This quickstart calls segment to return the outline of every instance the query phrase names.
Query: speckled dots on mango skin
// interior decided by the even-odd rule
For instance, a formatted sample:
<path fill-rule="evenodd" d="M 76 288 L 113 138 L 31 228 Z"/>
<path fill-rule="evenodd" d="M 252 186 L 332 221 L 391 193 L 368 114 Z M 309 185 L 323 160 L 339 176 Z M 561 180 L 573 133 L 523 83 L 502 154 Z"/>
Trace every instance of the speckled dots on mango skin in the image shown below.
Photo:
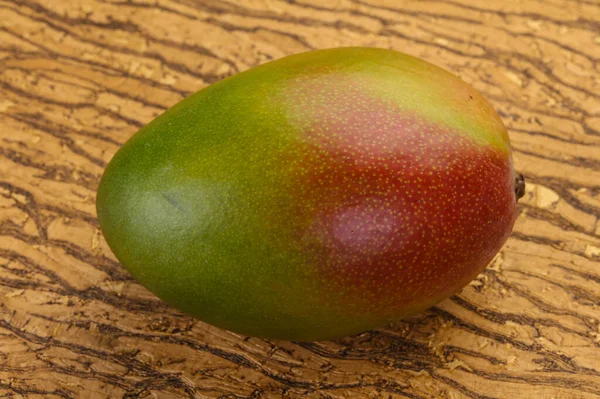
<path fill-rule="evenodd" d="M 403 308 L 424 301 L 429 303 L 460 288 L 488 263 L 508 236 L 500 226 L 512 224 L 514 209 L 504 204 L 515 202 L 512 187 L 513 177 L 509 158 L 503 148 L 479 144 L 468 134 L 445 124 L 433 123 L 417 111 L 403 108 L 392 100 L 378 94 L 377 87 L 368 86 L 371 82 L 359 74 L 341 75 L 322 73 L 318 75 L 302 75 L 288 82 L 283 103 L 290 124 L 301 130 L 301 145 L 290 155 L 304 172 L 290 178 L 296 182 L 294 196 L 304 204 L 304 216 L 310 219 L 309 227 L 301 233 L 303 242 L 313 254 L 310 266 L 319 270 L 321 290 L 343 312 L 360 310 L 364 312 L 386 314 L 391 318 Z M 318 165 L 307 173 L 303 165 Z"/>

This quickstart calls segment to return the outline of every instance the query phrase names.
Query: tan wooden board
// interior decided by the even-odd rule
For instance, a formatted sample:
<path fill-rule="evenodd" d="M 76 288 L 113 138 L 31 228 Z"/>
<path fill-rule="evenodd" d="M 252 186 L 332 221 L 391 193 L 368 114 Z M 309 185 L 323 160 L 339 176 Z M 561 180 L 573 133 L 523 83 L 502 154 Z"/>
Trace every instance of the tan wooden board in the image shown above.
<path fill-rule="evenodd" d="M 600 397 L 600 0 L 421 0 L 251 0 L 13 0 L 0 3 L 0 397 L 26 398 L 449 398 L 509 398 L 556 399 Z M 428 311 L 394 325 L 340 341 L 303 344 L 246 338 L 197 322 L 162 303 L 133 280 L 112 255 L 100 233 L 94 206 L 95 190 L 104 167 L 121 144 L 155 116 L 187 95 L 224 77 L 274 58 L 311 49 L 351 45 L 379 46 L 404 51 L 445 67 L 476 87 L 495 105 L 509 129 L 517 168 L 525 174 L 529 184 L 512 237 L 488 269 L 460 293 Z"/>

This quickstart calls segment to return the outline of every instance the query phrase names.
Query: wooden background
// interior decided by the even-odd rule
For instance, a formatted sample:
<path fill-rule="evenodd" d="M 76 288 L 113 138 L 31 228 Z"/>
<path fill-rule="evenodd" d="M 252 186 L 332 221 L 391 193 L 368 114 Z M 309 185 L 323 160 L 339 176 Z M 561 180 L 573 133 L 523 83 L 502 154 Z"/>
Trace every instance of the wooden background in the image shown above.
<path fill-rule="evenodd" d="M 14 398 L 411 398 L 525 398 L 600 398 L 600 0 L 473 1 L 469 0 L 251 0 L 18 0 L 0 2 L 0 396 Z M 460 294 L 419 315 L 391 326 L 335 342 L 301 343 L 273 342 L 240 336 L 205 325 L 166 306 L 130 278 L 108 249 L 98 229 L 94 206 L 95 190 L 104 167 L 120 145 L 152 118 L 187 95 L 222 78 L 274 58 L 311 49 L 350 45 L 380 46 L 405 51 L 452 70 L 483 93 L 495 105 L 509 129 L 517 168 L 524 173 L 529 183 L 513 236 L 491 266 Z"/>

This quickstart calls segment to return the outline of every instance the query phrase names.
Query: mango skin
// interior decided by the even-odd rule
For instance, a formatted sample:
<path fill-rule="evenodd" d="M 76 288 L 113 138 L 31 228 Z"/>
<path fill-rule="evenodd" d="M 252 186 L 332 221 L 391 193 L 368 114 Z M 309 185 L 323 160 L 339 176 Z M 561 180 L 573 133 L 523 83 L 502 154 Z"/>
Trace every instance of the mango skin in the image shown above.
<path fill-rule="evenodd" d="M 486 267 L 510 234 L 515 218 L 515 179 L 508 136 L 500 118 L 478 92 L 452 74 L 422 60 L 395 51 L 371 48 L 338 48 L 293 55 L 251 69 L 211 85 L 178 103 L 147 125 L 122 146 L 105 170 L 97 194 L 97 211 L 102 231 L 113 253 L 140 283 L 171 305 L 210 324 L 239 333 L 266 338 L 306 341 L 338 338 L 371 329 L 425 309 L 461 289 Z"/>

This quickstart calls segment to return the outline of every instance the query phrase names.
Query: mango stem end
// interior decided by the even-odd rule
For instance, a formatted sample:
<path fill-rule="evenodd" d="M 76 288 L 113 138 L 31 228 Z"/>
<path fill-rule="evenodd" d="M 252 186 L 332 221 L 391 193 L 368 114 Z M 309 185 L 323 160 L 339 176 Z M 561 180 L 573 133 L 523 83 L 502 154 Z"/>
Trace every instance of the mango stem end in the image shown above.
<path fill-rule="evenodd" d="M 523 174 L 519 173 L 518 173 L 515 179 L 515 191 L 516 199 L 517 201 L 524 196 L 525 192 L 525 180 Z"/>

